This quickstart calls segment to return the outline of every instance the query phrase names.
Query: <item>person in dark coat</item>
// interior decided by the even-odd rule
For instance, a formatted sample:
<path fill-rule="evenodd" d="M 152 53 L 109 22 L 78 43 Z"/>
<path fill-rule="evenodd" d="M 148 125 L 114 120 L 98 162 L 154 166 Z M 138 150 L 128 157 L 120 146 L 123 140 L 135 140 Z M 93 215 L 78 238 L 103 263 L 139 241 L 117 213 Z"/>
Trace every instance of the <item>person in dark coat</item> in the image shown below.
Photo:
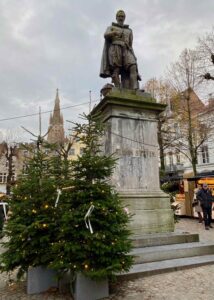
<path fill-rule="evenodd" d="M 4 213 L 3 207 L 4 206 L 0 205 L 0 237 L 1 239 L 4 222 L 4 216 L 5 218 Z"/>
<path fill-rule="evenodd" d="M 199 192 L 199 188 L 195 188 L 194 190 L 193 205 L 195 211 L 198 215 L 199 224 L 200 223 L 204 222 L 203 221 L 203 217 L 202 215 L 203 211 L 201 207 L 200 201 L 197 198 L 197 193 Z"/>
<path fill-rule="evenodd" d="M 213 198 L 211 192 L 208 188 L 208 186 L 205 182 L 202 186 L 202 189 L 199 190 L 196 196 L 196 197 L 200 202 L 201 207 L 203 211 L 203 212 L 205 227 L 206 230 L 209 230 L 209 228 L 213 228 L 211 224 L 212 219 L 211 215 L 212 211 L 212 206 Z"/>

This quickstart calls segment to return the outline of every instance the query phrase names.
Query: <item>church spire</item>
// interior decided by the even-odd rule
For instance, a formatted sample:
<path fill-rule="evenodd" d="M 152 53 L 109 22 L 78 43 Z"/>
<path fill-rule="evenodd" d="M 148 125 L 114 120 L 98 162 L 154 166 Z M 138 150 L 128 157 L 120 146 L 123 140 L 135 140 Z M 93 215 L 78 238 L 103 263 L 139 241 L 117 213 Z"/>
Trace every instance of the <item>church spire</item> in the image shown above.
<path fill-rule="evenodd" d="M 59 91 L 57 87 L 55 101 L 54 107 L 53 114 L 50 115 L 49 126 L 49 131 L 47 140 L 51 143 L 64 143 L 65 137 L 63 122 L 63 118 L 60 111 L 60 106 Z"/>
<path fill-rule="evenodd" d="M 59 91 L 57 87 L 56 94 L 54 109 L 52 119 L 53 124 L 61 124 L 63 125 L 61 117 L 60 108 L 60 106 Z"/>

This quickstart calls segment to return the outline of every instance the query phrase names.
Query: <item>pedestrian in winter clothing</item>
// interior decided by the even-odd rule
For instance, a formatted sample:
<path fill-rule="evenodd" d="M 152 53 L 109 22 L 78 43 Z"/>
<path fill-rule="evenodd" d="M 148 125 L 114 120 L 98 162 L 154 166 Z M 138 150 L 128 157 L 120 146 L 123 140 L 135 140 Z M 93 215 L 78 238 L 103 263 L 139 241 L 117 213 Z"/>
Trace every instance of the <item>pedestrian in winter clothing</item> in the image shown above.
<path fill-rule="evenodd" d="M 197 194 L 199 191 L 199 189 L 197 188 L 194 189 L 194 194 L 193 201 L 192 203 L 196 213 L 198 214 L 198 219 L 200 224 L 201 223 L 203 222 L 203 218 L 202 213 L 203 212 L 202 208 L 200 204 L 200 202 L 197 198 Z"/>
<path fill-rule="evenodd" d="M 4 212 L 3 207 L 4 206 L 0 205 L 0 237 L 1 239 L 4 222 Z"/>
<path fill-rule="evenodd" d="M 211 192 L 208 188 L 207 184 L 204 183 L 201 190 L 199 190 L 196 197 L 200 202 L 201 207 L 203 211 L 203 212 L 205 227 L 206 230 L 209 230 L 209 228 L 213 228 L 211 224 L 212 216 L 211 218 L 212 206 L 213 198 Z"/>

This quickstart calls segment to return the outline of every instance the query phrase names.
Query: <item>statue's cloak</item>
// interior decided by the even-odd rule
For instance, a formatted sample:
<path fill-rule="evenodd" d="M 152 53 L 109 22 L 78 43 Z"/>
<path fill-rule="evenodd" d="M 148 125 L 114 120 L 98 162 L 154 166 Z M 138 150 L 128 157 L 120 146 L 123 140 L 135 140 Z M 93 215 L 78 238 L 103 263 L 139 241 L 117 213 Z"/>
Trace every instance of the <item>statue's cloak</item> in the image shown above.
<path fill-rule="evenodd" d="M 110 44 L 106 39 L 105 41 L 102 55 L 101 64 L 100 73 L 100 77 L 104 78 L 111 77 L 110 65 L 109 62 L 108 55 L 108 51 Z"/>

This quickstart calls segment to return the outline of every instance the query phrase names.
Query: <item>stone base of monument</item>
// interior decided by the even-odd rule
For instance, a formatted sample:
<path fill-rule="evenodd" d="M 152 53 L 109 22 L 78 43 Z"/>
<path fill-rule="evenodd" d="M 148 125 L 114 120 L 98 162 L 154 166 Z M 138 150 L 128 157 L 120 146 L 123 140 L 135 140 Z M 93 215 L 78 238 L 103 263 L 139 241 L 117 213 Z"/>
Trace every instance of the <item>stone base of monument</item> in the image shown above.
<path fill-rule="evenodd" d="M 86 277 L 82 274 L 78 272 L 76 279 L 74 283 L 74 299 L 77 300 L 95 300 L 102 299 L 109 296 L 109 291 L 108 280 L 106 279 L 107 280 L 96 281 Z"/>
<path fill-rule="evenodd" d="M 106 133 L 103 139 L 103 152 L 107 155 L 113 154 L 117 161 L 111 180 L 117 191 L 120 195 L 125 205 L 129 208 L 130 212 L 133 216 L 130 224 L 130 228 L 134 236 L 150 233 L 171 232 L 174 230 L 174 222 L 173 213 L 171 209 L 169 196 L 162 192 L 160 188 L 159 173 L 159 147 L 157 137 L 158 127 L 158 115 L 165 110 L 165 105 L 158 103 L 152 98 L 150 94 L 139 91 L 114 88 L 108 92 L 98 105 L 93 109 L 92 114 L 100 114 L 102 122 L 106 125 Z"/>
<path fill-rule="evenodd" d="M 29 269 L 27 273 L 27 294 L 38 294 L 46 291 L 52 288 L 57 288 L 58 286 L 58 282 L 57 275 L 56 271 L 49 269 L 46 268 L 42 266 L 37 266 L 39 267 L 35 267 L 29 268 Z"/>
<path fill-rule="evenodd" d="M 129 191 L 125 192 L 120 192 L 120 197 L 123 201 L 132 216 L 131 222 L 129 227 L 132 232 L 133 237 L 151 233 L 155 233 L 174 232 L 174 223 L 173 212 L 170 207 L 170 203 L 168 195 L 159 190 L 160 191 L 144 192 L 140 192 L 135 191 L 133 192 Z"/>

